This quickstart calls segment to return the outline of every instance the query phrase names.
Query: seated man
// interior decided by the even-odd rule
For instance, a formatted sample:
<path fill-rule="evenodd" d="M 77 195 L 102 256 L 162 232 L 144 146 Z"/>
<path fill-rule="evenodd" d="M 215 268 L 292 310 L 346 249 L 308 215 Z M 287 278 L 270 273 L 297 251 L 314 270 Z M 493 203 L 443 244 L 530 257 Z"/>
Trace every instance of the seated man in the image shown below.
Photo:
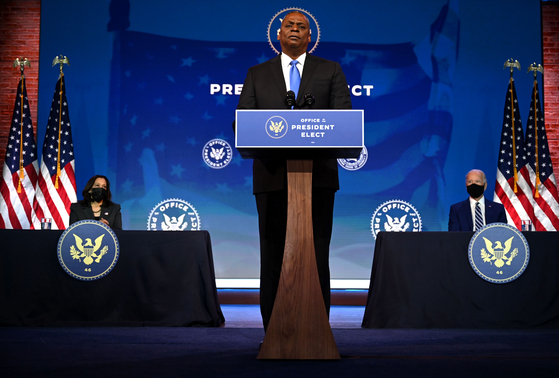
<path fill-rule="evenodd" d="M 483 171 L 474 169 L 469 172 L 466 176 L 466 185 L 467 191 L 470 197 L 464 201 L 452 205 L 450 209 L 448 231 L 476 231 L 487 224 L 499 222 L 507 223 L 507 218 L 504 207 L 502 204 L 491 201 L 484 198 L 484 192 L 487 186 L 487 182 L 486 177 Z"/>

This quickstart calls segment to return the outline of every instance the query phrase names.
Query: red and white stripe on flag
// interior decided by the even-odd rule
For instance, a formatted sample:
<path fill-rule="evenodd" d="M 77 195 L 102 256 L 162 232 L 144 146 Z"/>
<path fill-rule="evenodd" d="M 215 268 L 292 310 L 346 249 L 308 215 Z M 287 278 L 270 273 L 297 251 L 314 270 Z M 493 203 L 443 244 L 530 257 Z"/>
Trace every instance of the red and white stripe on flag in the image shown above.
<path fill-rule="evenodd" d="M 75 178 L 73 161 L 65 166 L 58 178 L 58 190 L 56 186 L 57 175 L 49 176 L 49 170 L 43 166 L 46 166 L 43 160 L 36 190 L 34 208 L 35 206 L 36 218 L 34 221 L 36 227 L 40 227 L 40 218 L 52 218 L 52 229 L 58 229 L 62 230 L 68 227 L 69 223 L 70 206 L 72 202 L 77 202 Z"/>
<path fill-rule="evenodd" d="M 32 228 L 33 208 L 32 204 L 34 199 L 38 168 L 37 159 L 37 151 L 27 95 L 24 75 L 18 85 L 10 131 L 8 136 L 8 140 L 0 185 L 0 229 L 27 229 Z"/>
<path fill-rule="evenodd" d="M 522 229 L 522 220 L 531 220 L 533 216 L 532 193 L 528 168 L 528 162 L 524 140 L 524 135 L 513 78 L 511 77 L 507 91 L 505 103 L 503 121 L 497 167 L 494 201 L 502 203 L 505 208 L 509 222 L 514 224 L 517 228 Z"/>
<path fill-rule="evenodd" d="M 37 184 L 34 205 L 36 216 L 33 221 L 37 228 L 42 217 L 52 219 L 52 229 L 66 229 L 69 224 L 70 203 L 77 202 L 72 135 L 64 82 L 63 73 L 57 83 L 51 106 L 50 112 L 42 154 L 40 173 Z"/>
<path fill-rule="evenodd" d="M 529 173 L 525 167 L 518 175 L 519 181 L 517 181 L 516 190 L 516 194 L 514 191 L 514 177 L 508 180 L 507 180 L 500 170 L 497 170 L 497 175 L 495 189 L 494 201 L 503 204 L 510 224 L 512 224 L 520 230 L 522 226 L 522 220 L 531 220 L 533 216 L 533 208 L 531 202 L 531 196 L 530 186 L 528 180 Z"/>
<path fill-rule="evenodd" d="M 529 118 L 527 125 L 526 137 L 527 151 L 529 163 L 530 179 L 531 185 L 533 192 L 534 216 L 533 221 L 536 231 L 555 231 L 559 230 L 559 202 L 556 182 L 553 170 L 545 128 L 544 114 L 541 108 L 539 99 L 538 82 L 534 80 L 530 107 Z"/>

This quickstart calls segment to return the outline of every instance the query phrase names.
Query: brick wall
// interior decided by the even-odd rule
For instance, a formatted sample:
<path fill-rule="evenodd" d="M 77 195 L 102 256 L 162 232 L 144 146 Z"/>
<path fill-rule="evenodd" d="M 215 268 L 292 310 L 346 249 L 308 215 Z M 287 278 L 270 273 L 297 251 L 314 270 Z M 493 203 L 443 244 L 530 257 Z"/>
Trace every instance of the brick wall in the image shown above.
<path fill-rule="evenodd" d="M 16 57 L 26 57 L 31 61 L 32 69 L 26 68 L 26 82 L 28 95 L 35 128 L 37 121 L 38 69 L 40 24 L 40 0 L 0 0 L 0 167 L 2 167 L 5 154 L 5 148 L 14 105 L 16 87 L 19 80 L 19 70 L 12 68 L 12 64 Z M 559 167 L 559 3 L 542 3 L 543 23 L 544 69 L 545 119 L 549 142 L 556 175 Z"/>
<path fill-rule="evenodd" d="M 543 32 L 543 48 L 544 83 L 545 123 L 556 179 L 559 175 L 558 171 L 559 165 L 559 2 L 542 4 Z"/>
<path fill-rule="evenodd" d="M 0 170 L 2 169 L 5 155 L 8 135 L 12 117 L 17 87 L 20 77 L 20 70 L 12 67 L 15 59 L 23 57 L 30 60 L 31 68 L 25 66 L 26 85 L 31 115 L 36 133 L 38 105 L 37 101 L 38 91 L 40 19 L 41 0 L 0 0 Z"/>

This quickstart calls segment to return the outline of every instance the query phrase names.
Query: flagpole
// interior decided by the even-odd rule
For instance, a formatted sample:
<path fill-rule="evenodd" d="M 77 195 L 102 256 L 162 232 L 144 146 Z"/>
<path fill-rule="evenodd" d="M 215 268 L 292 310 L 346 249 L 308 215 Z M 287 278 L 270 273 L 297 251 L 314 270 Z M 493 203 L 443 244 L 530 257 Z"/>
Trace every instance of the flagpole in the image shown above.
<path fill-rule="evenodd" d="M 64 77 L 64 75 L 61 67 L 60 80 L 60 85 L 59 94 L 60 98 L 59 107 L 58 140 L 57 157 L 57 169 L 55 183 L 55 189 L 59 188 L 58 184 L 59 178 L 61 174 L 60 167 L 60 148 L 61 130 L 62 108 L 62 96 L 63 90 L 62 92 Z"/>
<path fill-rule="evenodd" d="M 70 121 L 68 104 L 66 97 L 64 77 L 62 70 L 64 64 L 69 64 L 68 58 L 64 56 L 56 56 L 53 61 L 53 66 L 60 63 L 60 74 L 55 85 L 45 136 L 45 140 L 53 143 L 46 143 L 42 152 L 40 171 L 38 178 L 36 195 L 33 205 L 38 218 L 43 216 L 52 218 L 52 228 L 62 230 L 68 227 L 71 203 L 77 202 L 72 135 Z M 55 106 L 58 101 L 59 106 Z"/>
<path fill-rule="evenodd" d="M 538 130 L 537 106 L 534 106 L 533 112 L 534 110 L 535 134 L 535 168 L 536 172 L 535 197 L 538 198 L 540 197 L 539 191 L 539 187 L 541 183 L 539 173 L 539 161 L 538 149 L 539 147 L 537 142 L 538 140 Z M 528 67 L 528 73 L 533 70 L 534 80 L 533 86 L 535 90 L 537 83 L 537 72 L 539 71 L 543 74 L 543 67 L 540 63 L 536 66 L 535 62 Z M 536 104 L 536 94 L 533 90 L 533 103 Z"/>
<path fill-rule="evenodd" d="M 513 75 L 513 71 L 515 67 L 520 70 L 520 65 L 518 61 L 511 58 L 504 63 L 504 68 L 510 67 L 510 78 L 509 82 L 511 98 L 511 107 L 512 129 L 512 139 L 513 147 L 512 145 L 513 153 L 513 161 L 514 183 L 514 193 L 517 193 L 517 188 L 518 174 L 516 161 L 515 130 L 514 119 L 515 121 L 514 112 L 514 100 L 512 86 L 513 80 L 514 82 Z"/>
<path fill-rule="evenodd" d="M 60 85 L 59 94 L 60 98 L 59 107 L 59 113 L 58 122 L 59 120 L 58 129 L 58 141 L 57 164 L 57 169 L 55 181 L 55 189 L 59 188 L 58 184 L 61 173 L 60 164 L 61 136 L 62 104 L 62 99 L 64 80 L 63 66 L 65 63 L 69 65 L 69 59 L 65 56 L 61 55 L 55 57 L 52 64 L 54 68 L 55 64 L 59 64 L 60 70 Z"/>
<path fill-rule="evenodd" d="M 24 169 L 23 164 L 23 152 L 24 148 L 23 143 L 23 127 L 24 119 L 23 121 L 24 113 L 24 109 L 23 92 L 25 76 L 24 75 L 24 68 L 26 65 L 31 68 L 30 61 L 26 58 L 21 57 L 21 61 L 19 58 L 16 58 L 13 64 L 13 68 L 18 67 L 20 68 L 21 80 L 20 107 L 21 105 L 20 114 L 20 146 L 19 173 L 18 178 L 19 176 L 18 184 L 17 193 L 21 193 L 22 186 L 22 181 L 25 177 Z"/>

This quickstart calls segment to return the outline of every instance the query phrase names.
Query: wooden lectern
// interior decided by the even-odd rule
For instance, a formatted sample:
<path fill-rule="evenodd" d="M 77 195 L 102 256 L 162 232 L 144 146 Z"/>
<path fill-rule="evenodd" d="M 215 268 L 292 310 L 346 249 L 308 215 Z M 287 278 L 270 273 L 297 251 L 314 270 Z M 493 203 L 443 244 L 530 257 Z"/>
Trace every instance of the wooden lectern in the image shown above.
<path fill-rule="evenodd" d="M 302 110 L 292 111 L 270 110 L 237 110 L 236 146 L 243 158 L 279 157 L 287 159 L 288 199 L 287 233 L 280 281 L 273 310 L 259 354 L 257 359 L 289 359 L 338 360 L 340 356 L 333 336 L 320 287 L 315 255 L 312 220 L 312 157 L 334 158 L 339 157 L 354 158 L 359 156 L 363 145 L 363 110 Z M 322 133 L 319 141 L 309 139 L 308 130 Z M 301 125 L 301 120 L 318 120 L 322 122 Z M 286 129 L 280 129 L 281 124 Z"/>

